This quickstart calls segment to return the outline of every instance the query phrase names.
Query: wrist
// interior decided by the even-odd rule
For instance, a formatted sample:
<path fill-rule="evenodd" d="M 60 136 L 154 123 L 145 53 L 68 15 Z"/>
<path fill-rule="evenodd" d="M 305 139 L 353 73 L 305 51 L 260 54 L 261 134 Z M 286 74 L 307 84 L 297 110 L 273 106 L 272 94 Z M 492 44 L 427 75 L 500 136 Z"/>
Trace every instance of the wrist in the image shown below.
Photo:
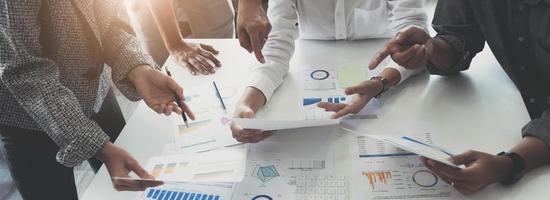
<path fill-rule="evenodd" d="M 431 62 L 433 60 L 432 58 L 434 54 L 433 53 L 435 49 L 434 40 L 433 38 L 429 38 L 424 44 L 426 48 L 426 53 L 425 57 L 427 61 Z"/>
<path fill-rule="evenodd" d="M 166 47 L 169 53 L 172 54 L 173 54 L 178 51 L 182 50 L 189 49 L 189 45 L 181 39 L 177 41 L 173 41 L 166 44 Z"/>
<path fill-rule="evenodd" d="M 105 162 L 106 161 L 110 151 L 111 151 L 111 149 L 115 147 L 113 143 L 109 141 L 106 141 L 103 145 L 101 149 L 96 153 L 95 158 L 103 162 Z"/>
<path fill-rule="evenodd" d="M 251 108 L 254 112 L 255 113 L 267 102 L 266 98 L 262 91 L 254 87 L 246 87 L 244 95 L 241 101 L 241 104 Z"/>
<path fill-rule="evenodd" d="M 148 65 L 139 65 L 130 71 L 130 72 L 127 77 L 130 82 L 135 86 L 135 83 L 140 79 L 138 78 L 143 77 L 143 74 L 148 72 L 151 70 L 155 70 L 155 69 Z"/>
<path fill-rule="evenodd" d="M 508 156 L 502 155 L 498 155 L 496 159 L 497 159 L 498 165 L 498 173 L 497 171 L 498 176 L 496 177 L 497 181 L 496 179 L 497 182 L 502 182 L 506 180 L 509 176 L 513 168 L 513 161 Z"/>

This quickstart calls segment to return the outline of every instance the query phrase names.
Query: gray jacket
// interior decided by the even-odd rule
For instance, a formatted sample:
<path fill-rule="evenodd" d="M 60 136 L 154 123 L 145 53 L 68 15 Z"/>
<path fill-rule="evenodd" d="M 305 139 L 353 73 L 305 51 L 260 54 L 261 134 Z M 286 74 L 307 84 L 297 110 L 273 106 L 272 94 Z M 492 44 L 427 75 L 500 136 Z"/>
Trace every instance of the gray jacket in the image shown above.
<path fill-rule="evenodd" d="M 67 166 L 74 166 L 93 156 L 109 138 L 95 122 L 89 119 L 93 112 L 99 109 L 112 81 L 130 100 L 139 100 L 137 93 L 126 79 L 127 74 L 137 65 L 144 64 L 155 66 L 153 60 L 141 50 L 139 43 L 129 32 L 125 23 L 116 16 L 121 0 L 0 0 L 0 126 L 11 126 L 44 131 L 61 147 L 56 157 L 57 161 Z"/>

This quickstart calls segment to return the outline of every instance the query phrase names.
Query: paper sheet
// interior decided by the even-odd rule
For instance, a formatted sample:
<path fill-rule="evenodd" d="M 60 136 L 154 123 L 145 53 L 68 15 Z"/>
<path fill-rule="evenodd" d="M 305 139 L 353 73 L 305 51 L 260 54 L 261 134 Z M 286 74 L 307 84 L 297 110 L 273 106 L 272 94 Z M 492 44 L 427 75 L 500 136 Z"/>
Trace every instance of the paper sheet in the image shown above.
<path fill-rule="evenodd" d="M 210 119 L 192 123 L 187 127 L 183 124 L 176 122 L 176 132 L 175 136 L 176 151 L 180 153 L 193 153 L 205 151 L 227 146 L 235 145 L 240 143 L 232 137 L 232 134 L 230 128 L 231 119 L 225 116 L 217 116 Z"/>
<path fill-rule="evenodd" d="M 166 182 L 180 183 L 183 182 L 240 182 L 244 176 L 247 152 L 246 148 L 240 146 L 210 151 L 202 153 L 173 155 L 154 157 L 150 158 L 145 168 L 146 170 L 158 180 Z"/>
<path fill-rule="evenodd" d="M 193 184 L 187 183 L 180 183 L 176 184 L 165 185 L 153 188 L 149 188 L 143 192 L 138 195 L 135 199 L 138 200 L 153 200 L 176 199 L 199 199 L 222 200 L 230 200 L 233 193 L 234 187 L 234 183 L 197 183 Z"/>
<path fill-rule="evenodd" d="M 355 85 L 362 81 L 367 80 L 368 76 L 366 68 L 360 67 L 349 67 L 315 66 L 305 70 L 303 82 L 304 82 L 303 107 L 304 119 L 309 120 L 321 120 L 330 119 L 332 112 L 328 112 L 323 109 L 317 107 L 317 104 L 321 102 L 340 103 L 347 103 L 354 97 L 345 95 L 344 90 L 347 87 Z M 349 116 L 355 119 L 375 119 L 379 113 L 381 103 L 376 99 L 374 99 L 366 105 L 370 109 L 364 109 L 360 114 Z"/>
<path fill-rule="evenodd" d="M 326 126 L 339 124 L 339 119 L 315 120 L 280 120 L 258 119 L 238 118 L 234 118 L 233 121 L 243 128 L 248 129 L 255 129 L 267 131 L 272 130 L 279 130 L 300 128 Z"/>
<path fill-rule="evenodd" d="M 186 103 L 196 116 L 195 120 L 189 122 L 189 127 L 186 126 L 181 116 L 177 115 L 171 115 L 175 125 L 174 138 L 177 152 L 182 153 L 192 153 L 205 151 L 240 143 L 233 138 L 229 126 L 231 121 L 229 112 L 224 111 L 219 97 L 217 95 L 213 82 L 208 83 L 186 88 L 185 92 L 186 98 Z M 235 107 L 233 99 L 237 99 L 238 91 L 234 88 L 224 82 L 220 83 L 216 82 L 220 91 L 220 95 L 228 109 Z"/>
<path fill-rule="evenodd" d="M 449 160 L 453 154 L 448 151 L 441 148 L 428 143 L 423 142 L 419 139 L 415 138 L 411 136 L 389 136 L 385 135 L 365 134 L 356 131 L 343 128 L 344 130 L 360 135 L 378 140 L 415 154 L 440 162 L 449 166 L 458 168 L 462 168 L 465 166 L 458 166 L 450 162 Z"/>
<path fill-rule="evenodd" d="M 358 172 L 362 182 L 367 187 L 360 186 L 367 189 L 367 199 L 453 199 L 458 198 L 457 194 L 452 188 L 433 173 L 426 168 L 420 160 L 420 156 L 400 149 L 390 144 L 368 136 L 356 136 L 359 153 L 358 168 Z M 431 145 L 431 133 L 420 134 L 415 135 L 418 140 Z"/>

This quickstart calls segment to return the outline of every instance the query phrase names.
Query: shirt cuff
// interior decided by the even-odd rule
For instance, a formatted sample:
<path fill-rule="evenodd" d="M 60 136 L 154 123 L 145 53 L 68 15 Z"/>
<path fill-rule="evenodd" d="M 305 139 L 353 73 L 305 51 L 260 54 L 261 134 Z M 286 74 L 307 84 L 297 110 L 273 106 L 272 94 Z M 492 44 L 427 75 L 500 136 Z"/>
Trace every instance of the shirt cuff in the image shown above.
<path fill-rule="evenodd" d="M 74 138 L 70 143 L 63 148 L 60 149 L 56 155 L 56 159 L 59 163 L 64 165 L 68 167 L 72 167 L 76 166 L 80 164 L 84 161 L 94 157 L 97 153 L 109 139 L 109 137 L 95 122 L 91 122 L 86 126 L 90 127 L 82 133 L 78 134 L 78 138 Z"/>
<path fill-rule="evenodd" d="M 452 67 L 446 70 L 442 70 L 438 68 L 433 64 L 429 62 L 426 67 L 430 73 L 438 75 L 448 75 L 455 74 L 461 71 L 469 68 L 471 61 L 475 55 L 475 53 L 471 53 L 466 47 L 466 41 L 458 37 L 450 35 L 438 35 L 434 37 L 440 39 L 449 44 L 454 54 L 456 59 L 453 63 Z"/>
<path fill-rule="evenodd" d="M 410 70 L 396 63 L 393 60 L 389 59 L 391 60 L 387 68 L 392 68 L 396 70 L 400 73 L 400 81 L 395 85 L 399 85 L 410 77 L 414 75 L 418 74 L 425 70 L 425 68 L 424 66 L 414 69 Z"/>
<path fill-rule="evenodd" d="M 267 103 L 275 91 L 277 87 L 277 85 L 276 84 L 272 82 L 270 77 L 261 73 L 256 73 L 252 75 L 252 79 L 250 81 L 248 85 L 249 86 L 256 88 L 262 92 L 266 99 Z"/>
<path fill-rule="evenodd" d="M 549 147 L 550 149 L 550 109 L 549 109 L 544 112 L 540 118 L 531 121 L 523 127 L 522 132 L 522 136 L 524 137 L 528 136 L 532 136 L 537 138 L 545 142 L 548 148 Z"/>

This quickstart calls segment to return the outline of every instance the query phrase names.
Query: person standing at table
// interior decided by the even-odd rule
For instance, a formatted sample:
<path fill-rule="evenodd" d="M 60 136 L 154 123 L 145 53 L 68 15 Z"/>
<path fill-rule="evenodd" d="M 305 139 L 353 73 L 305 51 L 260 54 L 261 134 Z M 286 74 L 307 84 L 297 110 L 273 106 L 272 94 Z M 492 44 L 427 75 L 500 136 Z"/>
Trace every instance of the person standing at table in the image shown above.
<path fill-rule="evenodd" d="M 405 28 L 411 26 L 415 26 L 425 30 L 426 24 L 426 16 L 423 10 L 423 0 L 287 0 L 269 0 L 267 15 L 273 26 L 262 50 L 264 59 L 260 58 L 259 62 L 266 62 L 253 68 L 251 81 L 236 108 L 235 117 L 240 118 L 253 118 L 255 114 L 269 99 L 282 81 L 289 68 L 289 62 L 294 51 L 294 42 L 299 36 L 304 39 L 329 40 L 358 40 L 370 38 L 389 38 Z M 349 104 L 319 104 L 328 111 L 342 110 L 332 116 L 336 118 L 343 116 L 344 112 L 359 112 L 370 99 L 391 87 L 403 81 L 419 70 L 407 70 L 395 64 L 384 69 L 381 74 L 370 80 L 363 81 L 359 86 L 346 88 L 346 95 L 355 95 Z M 231 127 L 233 135 L 240 142 L 257 142 L 268 137 L 271 133 L 258 130 L 246 130 L 233 123 Z"/>
<path fill-rule="evenodd" d="M 190 37 L 197 38 L 234 38 L 234 14 L 230 3 L 226 0 L 126 0 L 127 10 L 131 24 L 145 48 L 152 56 L 155 61 L 161 66 L 171 54 L 176 62 L 187 67 L 191 74 L 195 75 L 200 74 L 206 75 L 215 73 L 216 68 L 221 66 L 219 60 L 215 57 L 219 52 L 210 45 L 193 43 L 184 41 L 182 32 L 186 32 Z M 184 15 L 188 23 L 182 24 L 190 26 L 182 30 L 179 22 L 175 12 L 173 4 L 175 4 L 177 9 L 182 10 L 179 14 Z"/>
<path fill-rule="evenodd" d="M 410 69 L 426 66 L 431 73 L 441 75 L 451 75 L 467 69 L 475 55 L 483 49 L 486 42 L 508 76 L 512 79 L 522 96 L 532 121 L 525 125 L 521 131 L 523 139 L 509 151 L 493 155 L 476 151 L 469 151 L 452 157 L 452 162 L 458 165 L 466 165 L 465 169 L 452 168 L 432 160 L 424 160 L 427 167 L 464 194 L 471 194 L 493 183 L 513 184 L 521 178 L 524 173 L 541 166 L 549 164 L 550 156 L 550 1 L 536 0 L 527 1 L 521 0 L 491 1 L 479 0 L 439 0 L 432 25 L 438 34 L 432 38 L 421 29 L 410 28 L 398 35 L 385 46 L 373 60 L 371 67 L 378 65 L 386 56 L 390 56 L 398 63 Z M 418 63 L 409 62 L 411 60 L 423 60 Z"/>
<path fill-rule="evenodd" d="M 23 198 L 27 200 L 50 199 L 78 199 L 73 172 L 73 167 L 90 158 L 96 158 L 104 163 L 111 177 L 128 177 L 132 171 L 142 178 L 152 178 L 129 153 L 113 144 L 108 136 L 92 117 L 100 108 L 112 82 L 130 99 L 135 101 L 143 98 L 147 105 L 159 113 L 182 112 L 173 100 L 175 95 L 183 99 L 183 89 L 173 80 L 161 72 L 150 57 L 141 50 L 139 43 L 129 32 L 126 24 L 115 16 L 120 5 L 118 0 L 30 0 L 22 1 L 0 0 L 0 74 L 0 137 L 4 145 L 10 172 Z M 155 182 L 146 183 L 113 179 L 113 187 L 118 190 L 143 190 L 147 187 L 159 185 Z M 187 108 L 190 118 L 195 118 Z"/>

